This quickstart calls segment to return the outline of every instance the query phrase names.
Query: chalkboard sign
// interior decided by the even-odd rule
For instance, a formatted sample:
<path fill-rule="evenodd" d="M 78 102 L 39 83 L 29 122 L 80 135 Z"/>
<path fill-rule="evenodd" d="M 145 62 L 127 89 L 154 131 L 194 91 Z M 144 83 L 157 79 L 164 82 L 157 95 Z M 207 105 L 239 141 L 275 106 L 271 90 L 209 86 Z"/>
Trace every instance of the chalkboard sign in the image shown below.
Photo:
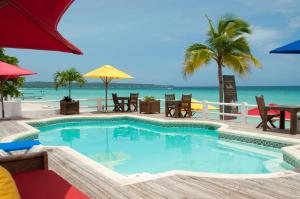
<path fill-rule="evenodd" d="M 224 102 L 227 103 L 237 103 L 237 92 L 236 88 L 235 77 L 232 75 L 223 75 L 223 82 L 224 88 L 223 86 L 224 96 Z M 227 113 L 237 114 L 238 112 L 238 106 L 224 106 L 224 112 Z M 236 119 L 236 117 L 232 116 L 224 116 L 224 120 L 229 120 Z"/>

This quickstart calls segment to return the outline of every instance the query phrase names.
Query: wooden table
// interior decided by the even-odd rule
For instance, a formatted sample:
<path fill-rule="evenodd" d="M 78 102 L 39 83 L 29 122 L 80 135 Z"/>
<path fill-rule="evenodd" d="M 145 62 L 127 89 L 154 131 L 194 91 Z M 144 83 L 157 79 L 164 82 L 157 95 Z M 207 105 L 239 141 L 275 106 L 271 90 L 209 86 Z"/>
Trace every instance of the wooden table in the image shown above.
<path fill-rule="evenodd" d="M 180 100 L 168 100 L 167 99 L 166 104 L 169 103 L 173 103 L 175 107 L 175 112 L 173 117 L 178 118 L 182 116 L 181 113 L 181 107 L 182 101 Z M 167 107 L 165 107 L 165 108 L 167 112 Z"/>
<path fill-rule="evenodd" d="M 129 101 L 130 97 L 118 97 L 118 101 L 119 100 L 122 102 L 120 103 L 122 106 L 122 111 L 124 112 L 128 112 L 130 110 L 129 107 Z M 125 106 L 127 103 L 128 106 L 128 107 L 126 111 L 125 110 L 124 104 Z M 125 102 L 126 100 L 127 102 L 126 104 Z"/>
<path fill-rule="evenodd" d="M 291 113 L 290 126 L 290 134 L 297 134 L 298 130 L 298 118 L 297 114 L 300 110 L 300 106 L 282 105 L 279 105 L 275 106 L 266 106 L 263 111 L 263 130 L 266 131 L 267 129 L 267 119 L 266 114 L 267 116 L 267 111 L 272 110 L 276 110 L 280 111 L 280 124 L 279 128 L 282 129 L 286 128 L 285 127 L 285 111 L 287 111 Z"/>

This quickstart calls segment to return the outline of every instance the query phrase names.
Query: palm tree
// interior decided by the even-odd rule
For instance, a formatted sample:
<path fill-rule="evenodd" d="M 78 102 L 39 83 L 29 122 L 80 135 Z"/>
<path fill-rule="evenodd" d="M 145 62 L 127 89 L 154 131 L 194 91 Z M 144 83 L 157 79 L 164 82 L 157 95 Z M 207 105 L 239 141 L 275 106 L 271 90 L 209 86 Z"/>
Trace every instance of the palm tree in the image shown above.
<path fill-rule="evenodd" d="M 69 99 L 71 99 L 71 86 L 72 82 L 77 82 L 79 85 L 80 86 L 84 85 L 86 82 L 86 81 L 81 75 L 75 68 L 72 68 L 65 71 L 57 71 L 54 75 L 54 86 L 56 90 L 60 87 L 68 87 L 69 93 Z"/>
<path fill-rule="evenodd" d="M 245 36 L 252 33 L 249 24 L 245 21 L 239 18 L 227 15 L 221 18 L 218 22 L 216 27 L 214 27 L 210 18 L 206 16 L 210 28 L 207 34 L 208 38 L 206 44 L 197 43 L 192 45 L 186 49 L 184 66 L 183 70 L 185 77 L 194 74 L 196 70 L 208 64 L 213 60 L 217 63 L 218 74 L 219 90 L 219 102 L 223 102 L 223 81 L 222 74 L 223 76 L 222 68 L 226 67 L 232 70 L 241 76 L 245 76 L 249 71 L 252 62 L 256 67 L 260 67 L 259 61 L 252 55 L 249 44 Z M 224 106 L 220 105 L 220 112 L 223 113 L 223 107 Z M 221 114 L 220 119 L 224 118 Z"/>

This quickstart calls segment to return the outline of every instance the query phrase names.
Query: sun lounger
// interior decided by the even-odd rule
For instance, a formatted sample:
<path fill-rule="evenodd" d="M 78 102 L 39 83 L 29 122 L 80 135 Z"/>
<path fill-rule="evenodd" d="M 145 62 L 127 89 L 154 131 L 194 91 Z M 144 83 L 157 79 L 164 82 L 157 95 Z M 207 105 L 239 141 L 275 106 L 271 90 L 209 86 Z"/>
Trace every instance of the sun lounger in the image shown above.
<path fill-rule="evenodd" d="M 40 143 L 39 141 L 31 140 L 28 140 L 24 141 L 18 141 L 12 142 L 0 143 L 0 150 L 2 150 L 8 153 L 12 151 L 23 150 L 30 150 L 33 146 L 38 145 L 40 145 Z"/>
<path fill-rule="evenodd" d="M 48 168 L 48 157 L 47 152 L 37 152 L 28 154 L 16 155 L 5 157 L 0 157 L 0 166 L 4 167 L 10 174 L 22 199 L 88 199 L 90 198 L 81 191 L 55 172 L 49 169 Z"/>

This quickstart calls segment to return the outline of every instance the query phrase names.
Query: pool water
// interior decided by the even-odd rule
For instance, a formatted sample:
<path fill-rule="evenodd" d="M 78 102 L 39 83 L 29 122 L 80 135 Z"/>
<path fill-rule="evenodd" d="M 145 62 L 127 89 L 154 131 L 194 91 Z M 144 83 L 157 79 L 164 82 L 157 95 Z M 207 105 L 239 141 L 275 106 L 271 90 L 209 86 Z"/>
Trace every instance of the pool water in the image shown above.
<path fill-rule="evenodd" d="M 38 127 L 40 131 L 39 140 L 43 145 L 54 146 L 68 146 L 111 169 L 125 175 L 147 172 L 148 173 L 156 173 L 174 170 L 180 170 L 204 172 L 239 174 L 247 174 L 268 173 L 292 169 L 292 167 L 283 161 L 281 151 L 277 149 L 239 142 L 230 141 L 218 138 L 218 131 L 213 128 L 201 127 L 167 127 L 157 124 L 126 119 L 111 121 L 104 120 L 63 122 L 45 125 Z"/>

